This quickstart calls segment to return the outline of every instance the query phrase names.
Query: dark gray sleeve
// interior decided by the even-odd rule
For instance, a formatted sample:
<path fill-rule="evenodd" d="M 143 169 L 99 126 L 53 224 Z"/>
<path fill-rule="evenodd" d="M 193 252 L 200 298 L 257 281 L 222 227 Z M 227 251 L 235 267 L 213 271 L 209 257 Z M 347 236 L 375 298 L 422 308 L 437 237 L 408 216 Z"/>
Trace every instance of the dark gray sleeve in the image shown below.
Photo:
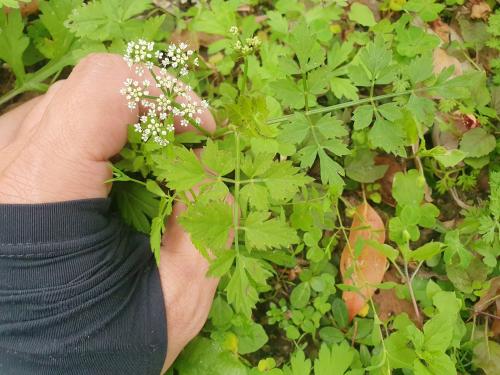
<path fill-rule="evenodd" d="M 159 375 L 164 362 L 167 348 L 166 319 L 163 297 L 158 270 L 150 249 L 147 237 L 133 232 L 117 216 L 110 214 L 110 199 L 86 200 L 34 205 L 0 205 L 0 375 L 102 374 L 139 375 Z"/>

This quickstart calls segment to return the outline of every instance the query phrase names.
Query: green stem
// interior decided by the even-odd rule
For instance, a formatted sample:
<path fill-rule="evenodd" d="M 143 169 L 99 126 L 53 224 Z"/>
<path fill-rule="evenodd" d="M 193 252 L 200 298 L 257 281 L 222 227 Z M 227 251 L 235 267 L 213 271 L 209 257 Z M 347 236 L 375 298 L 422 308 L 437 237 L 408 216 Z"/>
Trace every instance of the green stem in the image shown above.
<path fill-rule="evenodd" d="M 410 294 L 410 295 L 417 319 L 419 322 L 421 319 L 420 314 L 416 300 L 412 284 L 412 277 L 410 277 L 408 269 L 408 263 L 405 258 L 404 263 L 404 267 L 405 275 Z"/>
<path fill-rule="evenodd" d="M 27 91 L 36 90 L 36 87 L 40 85 L 44 81 L 51 76 L 57 73 L 61 70 L 66 66 L 72 63 L 72 58 L 63 58 L 57 61 L 49 63 L 39 70 L 27 76 L 30 78 L 19 87 L 12 90 L 0 97 L 0 106 L 17 96 Z"/>
<path fill-rule="evenodd" d="M 430 88 L 423 88 L 408 90 L 399 93 L 395 93 L 387 94 L 350 101 L 334 105 L 310 110 L 304 112 L 305 116 L 310 115 L 326 113 L 341 109 L 347 108 L 358 105 L 391 98 L 410 94 L 416 92 L 418 92 L 435 88 L 434 86 Z M 267 124 L 273 124 L 280 123 L 292 119 L 296 114 L 290 114 L 269 120 L 268 119 Z"/>
<path fill-rule="evenodd" d="M 237 255 L 239 255 L 239 205 L 240 183 L 240 137 L 238 132 L 235 132 L 235 154 L 236 158 L 235 175 L 235 182 L 234 180 L 235 188 L 234 192 L 233 215 L 234 237 L 235 250 Z"/>
<path fill-rule="evenodd" d="M 303 85 L 304 95 L 304 100 L 306 113 L 309 112 L 308 93 L 307 74 L 308 73 L 303 73 L 302 76 Z"/>
<path fill-rule="evenodd" d="M 244 69 L 243 74 L 244 72 L 243 79 L 241 93 L 240 97 L 241 96 L 245 93 L 246 89 L 247 82 L 248 76 L 248 60 L 245 55 L 244 60 Z"/>

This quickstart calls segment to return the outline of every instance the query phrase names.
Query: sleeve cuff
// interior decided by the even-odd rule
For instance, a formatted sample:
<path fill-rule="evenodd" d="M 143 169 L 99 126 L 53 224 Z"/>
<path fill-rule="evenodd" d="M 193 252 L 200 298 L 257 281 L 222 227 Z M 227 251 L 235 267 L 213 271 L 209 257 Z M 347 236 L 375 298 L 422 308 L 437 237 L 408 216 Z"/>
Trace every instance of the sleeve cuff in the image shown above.
<path fill-rule="evenodd" d="M 38 204 L 0 204 L 0 245 L 35 244 L 68 241 L 79 238 L 99 232 L 109 224 L 110 218 L 110 198 L 88 199 L 54 203 Z"/>

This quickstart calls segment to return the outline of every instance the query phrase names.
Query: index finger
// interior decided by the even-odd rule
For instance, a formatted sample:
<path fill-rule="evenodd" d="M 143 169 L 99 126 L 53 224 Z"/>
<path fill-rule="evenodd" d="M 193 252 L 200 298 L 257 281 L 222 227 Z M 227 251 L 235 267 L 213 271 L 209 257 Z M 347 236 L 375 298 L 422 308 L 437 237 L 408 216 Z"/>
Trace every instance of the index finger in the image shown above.
<path fill-rule="evenodd" d="M 139 108 L 128 108 L 127 99 L 120 93 L 126 81 L 130 79 L 132 72 L 121 56 L 113 54 L 99 53 L 89 55 L 78 64 L 68 78 L 64 86 L 54 97 L 42 120 L 40 129 L 44 129 L 40 136 L 48 137 L 55 143 L 54 147 L 62 149 L 66 152 L 87 156 L 93 160 L 102 161 L 107 160 L 118 153 L 123 147 L 127 140 L 127 125 L 137 123 L 140 113 Z M 211 131 L 215 130 L 215 121 L 208 110 L 200 114 L 201 124 L 206 130 Z M 161 94 L 156 88 L 152 87 L 151 92 L 155 95 Z M 184 130 L 176 122 L 176 127 L 180 131 Z M 189 95 L 196 95 L 190 91 Z"/>

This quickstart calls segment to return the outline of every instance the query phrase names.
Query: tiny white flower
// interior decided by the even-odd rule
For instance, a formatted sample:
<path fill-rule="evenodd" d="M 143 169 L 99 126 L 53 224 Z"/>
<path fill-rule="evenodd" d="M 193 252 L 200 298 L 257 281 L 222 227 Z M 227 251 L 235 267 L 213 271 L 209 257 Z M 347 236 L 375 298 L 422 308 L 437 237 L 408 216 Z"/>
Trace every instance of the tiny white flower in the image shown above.
<path fill-rule="evenodd" d="M 238 27 L 234 25 L 232 26 L 231 26 L 229 30 L 230 34 L 237 35 L 239 32 Z"/>

